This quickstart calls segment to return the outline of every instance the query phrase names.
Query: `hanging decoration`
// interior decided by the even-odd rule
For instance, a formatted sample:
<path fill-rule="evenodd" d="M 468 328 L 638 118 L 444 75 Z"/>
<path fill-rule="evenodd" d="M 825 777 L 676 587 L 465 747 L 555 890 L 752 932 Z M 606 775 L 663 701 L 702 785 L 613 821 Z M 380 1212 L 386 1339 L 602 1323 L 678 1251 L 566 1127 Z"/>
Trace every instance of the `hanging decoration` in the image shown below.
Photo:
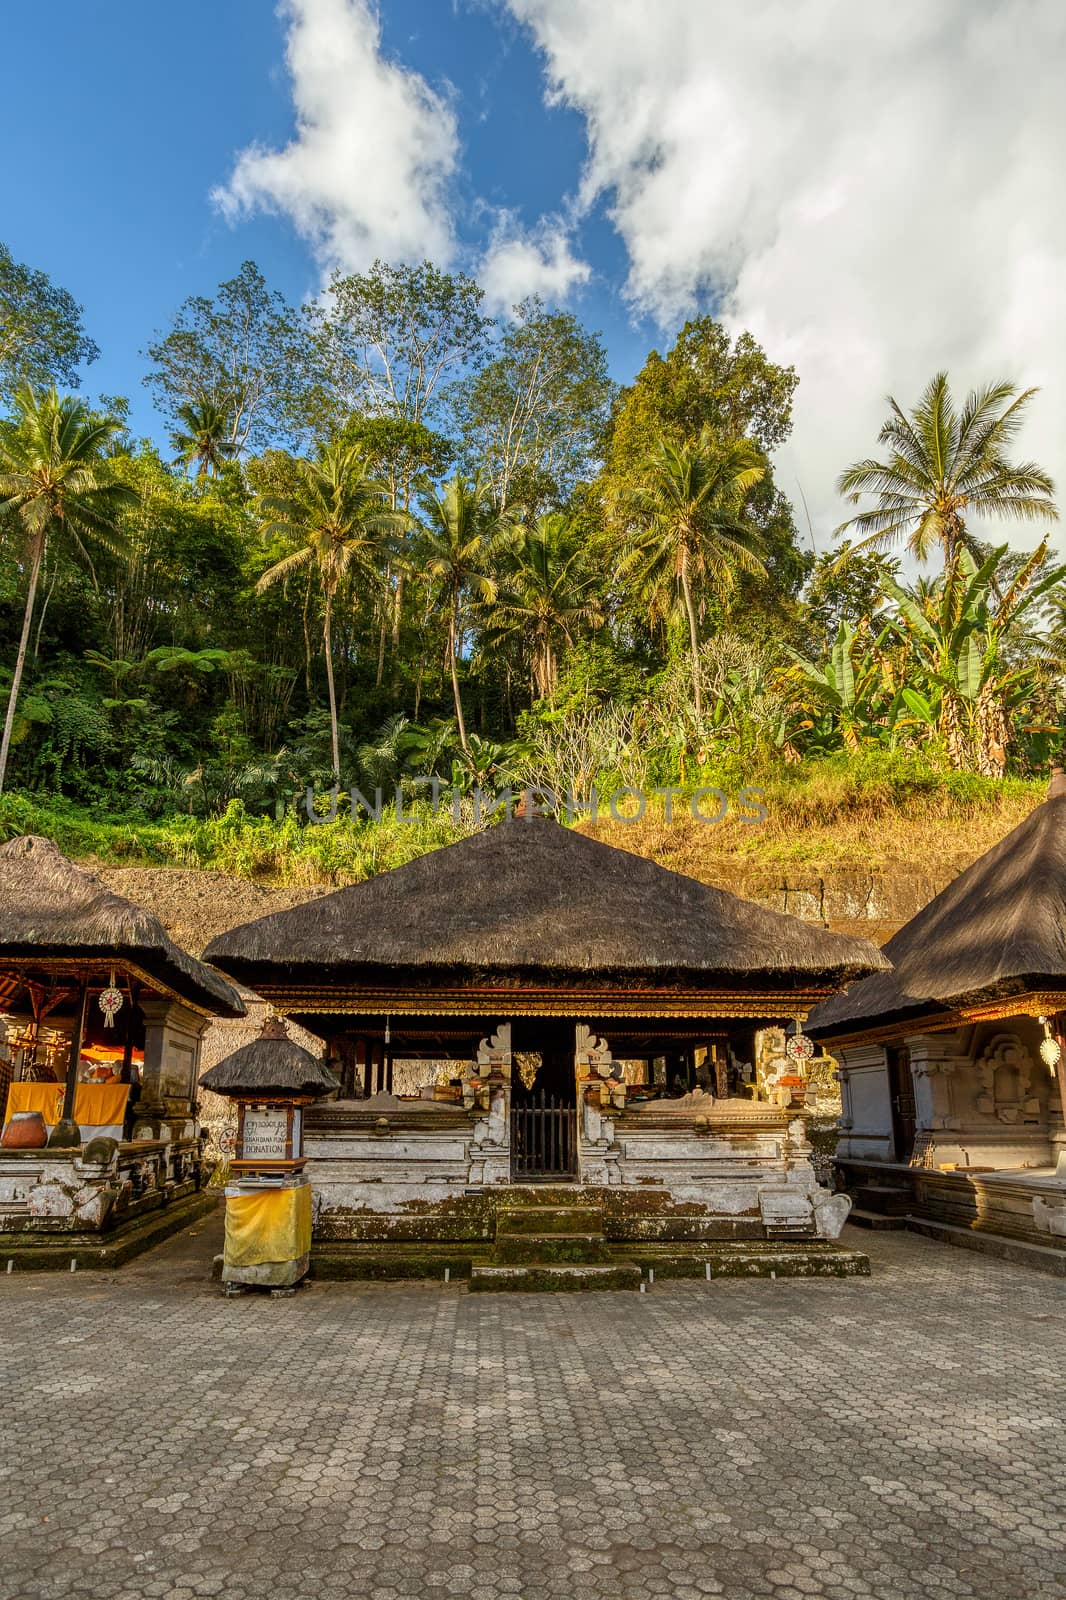
<path fill-rule="evenodd" d="M 1044 1028 L 1044 1037 L 1039 1048 L 1039 1053 L 1042 1060 L 1048 1068 L 1052 1078 L 1056 1078 L 1056 1071 L 1062 1055 L 1062 1048 L 1057 1038 L 1053 1035 L 1049 1019 L 1045 1017 L 1040 1018 Z"/>
<path fill-rule="evenodd" d="M 115 973 L 112 969 L 108 987 L 102 990 L 98 998 L 98 1005 L 104 1017 L 104 1028 L 113 1028 L 115 1017 L 122 1008 L 124 1003 L 124 998 L 121 991 L 116 984 Z"/>
<path fill-rule="evenodd" d="M 520 1078 L 526 1090 L 531 1092 L 542 1064 L 542 1055 L 538 1052 L 526 1052 L 516 1051 L 513 1056 L 514 1063 L 518 1070 Z"/>

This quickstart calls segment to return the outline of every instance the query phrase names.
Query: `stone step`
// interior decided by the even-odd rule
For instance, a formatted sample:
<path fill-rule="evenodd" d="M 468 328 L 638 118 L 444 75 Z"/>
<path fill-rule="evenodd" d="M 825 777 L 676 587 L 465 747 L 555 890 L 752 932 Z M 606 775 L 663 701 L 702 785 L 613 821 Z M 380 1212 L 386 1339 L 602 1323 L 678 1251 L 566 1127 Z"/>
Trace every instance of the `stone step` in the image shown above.
<path fill-rule="evenodd" d="M 905 1214 L 913 1207 L 913 1199 L 911 1191 L 906 1185 L 896 1185 L 867 1183 L 857 1187 L 854 1193 L 856 1204 L 866 1210 L 883 1214 Z"/>
<path fill-rule="evenodd" d="M 599 1262 L 609 1258 L 602 1232 L 567 1233 L 550 1232 L 537 1234 L 525 1233 L 497 1235 L 495 1261 L 503 1264 L 526 1263 L 547 1265 L 559 1262 Z"/>
<path fill-rule="evenodd" d="M 615 1290 L 638 1290 L 641 1280 L 641 1269 L 633 1262 L 617 1261 L 610 1264 L 522 1264 L 476 1265 L 472 1268 L 469 1287 L 471 1292 L 495 1292 L 499 1291 L 540 1292 Z"/>
<path fill-rule="evenodd" d="M 602 1232 L 602 1210 L 592 1206 L 536 1205 L 521 1208 L 501 1207 L 497 1210 L 497 1239 L 502 1235 L 534 1234 L 541 1235 L 552 1232 L 569 1234 Z"/>
<path fill-rule="evenodd" d="M 907 1217 L 897 1213 L 888 1213 L 853 1207 L 847 1219 L 850 1224 L 872 1230 L 883 1231 L 902 1230 L 907 1227 Z"/>

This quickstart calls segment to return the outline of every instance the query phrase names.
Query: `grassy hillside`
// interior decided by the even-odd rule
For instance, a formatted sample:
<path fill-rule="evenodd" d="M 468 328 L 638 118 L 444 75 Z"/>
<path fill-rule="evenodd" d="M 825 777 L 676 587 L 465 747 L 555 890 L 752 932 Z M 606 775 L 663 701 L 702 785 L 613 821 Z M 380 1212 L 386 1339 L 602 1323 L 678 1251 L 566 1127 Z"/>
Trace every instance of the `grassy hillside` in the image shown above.
<path fill-rule="evenodd" d="M 605 841 L 785 911 L 885 938 L 949 880 L 1021 821 L 1044 796 L 1045 783 L 934 773 L 912 762 L 883 757 L 799 764 L 760 781 L 767 820 L 755 826 L 730 813 L 716 826 L 693 821 L 688 796 L 674 798 L 672 820 L 666 821 L 662 798 L 651 797 L 641 821 L 581 820 L 578 825 Z M 221 818 L 174 816 L 162 822 L 100 818 L 63 801 L 44 804 L 12 794 L 0 798 L 0 830 L 5 838 L 28 831 L 53 837 L 67 854 L 91 865 L 118 890 L 155 907 L 191 947 L 222 928 L 393 867 L 465 835 L 475 824 L 470 801 L 434 816 L 423 806 L 404 823 L 387 810 L 379 823 L 349 819 L 315 825 L 291 815 L 280 821 L 250 815 L 235 801 Z M 722 789 L 733 798 L 738 787 L 722 779 Z M 704 809 L 714 812 L 716 801 L 705 796 Z"/>

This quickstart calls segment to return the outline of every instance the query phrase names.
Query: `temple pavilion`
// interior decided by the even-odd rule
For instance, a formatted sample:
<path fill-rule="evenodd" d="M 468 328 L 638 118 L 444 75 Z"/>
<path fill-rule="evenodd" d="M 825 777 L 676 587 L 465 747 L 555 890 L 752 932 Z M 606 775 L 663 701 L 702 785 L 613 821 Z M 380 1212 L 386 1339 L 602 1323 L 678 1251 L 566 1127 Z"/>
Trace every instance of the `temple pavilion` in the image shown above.
<path fill-rule="evenodd" d="M 1066 1273 L 1066 893 L 1066 778 L 1056 772 L 1045 802 L 918 913 L 884 947 L 892 969 L 869 977 L 815 1008 L 808 1029 L 837 1058 L 843 1098 L 837 1163 L 858 1202 L 857 1220 L 882 1225 L 893 1215 L 947 1240 L 1010 1249 L 1013 1240 L 1040 1247 L 1034 1259 Z"/>
<path fill-rule="evenodd" d="M 496 1246 L 494 1262 L 474 1262 L 474 1277 L 509 1271 L 524 1251 L 501 1243 L 501 1220 L 528 1203 L 563 1208 L 553 1227 L 565 1233 L 568 1216 L 593 1256 L 613 1243 L 662 1247 L 833 1240 L 848 1204 L 815 1183 L 802 1124 L 792 1113 L 753 1098 L 755 1031 L 777 1025 L 795 1034 L 813 1005 L 887 964 L 873 946 L 765 909 L 539 817 L 519 816 L 351 888 L 233 929 L 212 941 L 204 956 L 320 1039 L 341 1091 L 305 1112 L 304 1146 L 314 1192 L 316 1245 L 373 1257 L 380 1271 L 390 1249 L 433 1244 L 474 1255 Z"/>
<path fill-rule="evenodd" d="M 111 891 L 43 838 L 22 836 L 0 847 L 0 1247 L 9 1260 L 41 1265 L 81 1258 L 87 1264 L 114 1260 L 187 1220 L 201 1182 L 202 1155 L 196 1114 L 200 1040 L 212 1019 L 242 1017 L 244 1002 L 231 983 L 173 943 L 156 916 Z"/>

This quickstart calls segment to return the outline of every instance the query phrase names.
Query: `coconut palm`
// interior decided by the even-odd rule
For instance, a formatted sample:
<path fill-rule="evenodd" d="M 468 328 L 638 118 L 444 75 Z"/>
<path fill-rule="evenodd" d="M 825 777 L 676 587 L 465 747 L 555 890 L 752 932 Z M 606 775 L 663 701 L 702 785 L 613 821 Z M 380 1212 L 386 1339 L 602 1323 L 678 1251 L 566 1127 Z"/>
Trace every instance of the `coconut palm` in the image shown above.
<path fill-rule="evenodd" d="M 458 665 L 468 608 L 495 600 L 499 588 L 492 569 L 502 539 L 517 528 L 517 510 L 500 510 L 494 500 L 490 482 L 479 474 L 470 480 L 457 473 L 445 486 L 442 494 L 428 496 L 424 503 L 424 522 L 416 556 L 423 578 L 446 600 L 448 621 L 447 645 L 457 725 L 462 749 L 469 754 L 469 744 L 460 695 Z"/>
<path fill-rule="evenodd" d="M 14 396 L 14 415 L 0 430 L 0 516 L 7 516 L 21 536 L 28 581 L 24 615 L 0 748 L 0 791 L 3 787 L 42 561 L 50 543 L 69 546 L 73 553 L 88 561 L 87 544 L 96 543 L 116 554 L 124 548 L 115 520 L 121 508 L 137 499 L 132 489 L 116 480 L 114 467 L 106 458 L 107 449 L 124 428 L 120 419 L 93 414 L 81 399 L 59 395 L 54 386 L 45 392 L 23 387 Z"/>
<path fill-rule="evenodd" d="M 1058 516 L 1052 479 L 1034 462 L 1012 463 L 1009 453 L 1035 389 L 1020 390 L 1005 381 L 970 392 L 960 411 L 955 406 L 945 372 L 935 375 L 910 416 L 889 396 L 890 415 L 879 432 L 879 442 L 890 447 L 886 460 L 865 459 L 852 465 L 838 478 L 837 489 L 854 506 L 866 495 L 875 496 L 875 505 L 842 523 L 837 533 L 850 529 L 862 536 L 855 548 L 882 546 L 904 537 L 909 551 L 923 563 L 939 545 L 947 568 L 953 564 L 957 550 L 968 543 L 967 514 L 1019 521 L 1054 520 Z"/>
<path fill-rule="evenodd" d="M 529 643 L 534 693 L 542 699 L 553 694 L 557 680 L 559 648 L 571 644 L 580 625 L 596 627 L 603 620 L 595 590 L 596 577 L 588 568 L 586 551 L 572 518 L 561 512 L 543 514 L 532 526 L 519 528 L 504 557 L 500 589 L 494 612 L 494 634 L 501 638 L 518 634 Z"/>
<path fill-rule="evenodd" d="M 757 532 L 741 519 L 744 497 L 765 476 L 765 458 L 747 438 L 723 443 L 705 429 L 697 440 L 681 443 L 663 439 L 645 464 L 643 482 L 625 496 L 621 509 L 628 525 L 629 543 L 619 566 L 619 576 L 633 578 L 641 595 L 659 615 L 668 615 L 681 604 L 687 622 L 694 707 L 697 721 L 703 716 L 699 666 L 699 640 L 694 585 L 713 585 L 722 596 L 732 593 L 739 572 L 764 575 Z"/>
<path fill-rule="evenodd" d="M 368 571 L 387 534 L 402 525 L 403 515 L 386 509 L 386 491 L 367 471 L 365 459 L 355 447 L 340 443 L 321 447 L 316 460 L 301 458 L 296 463 L 296 491 L 286 496 L 264 496 L 259 503 L 264 516 L 263 536 L 288 536 L 302 541 L 298 548 L 271 565 L 258 579 L 257 590 L 261 592 L 308 565 L 315 569 L 323 597 L 323 639 L 328 689 L 334 783 L 340 783 L 339 732 L 331 640 L 333 602 L 342 579 L 356 566 Z"/>
<path fill-rule="evenodd" d="M 198 482 L 219 472 L 224 461 L 236 458 L 238 447 L 231 437 L 231 421 L 229 409 L 205 396 L 177 407 L 176 415 L 181 426 L 170 434 L 172 444 L 177 453 L 176 461 L 189 469 L 195 465 Z"/>

